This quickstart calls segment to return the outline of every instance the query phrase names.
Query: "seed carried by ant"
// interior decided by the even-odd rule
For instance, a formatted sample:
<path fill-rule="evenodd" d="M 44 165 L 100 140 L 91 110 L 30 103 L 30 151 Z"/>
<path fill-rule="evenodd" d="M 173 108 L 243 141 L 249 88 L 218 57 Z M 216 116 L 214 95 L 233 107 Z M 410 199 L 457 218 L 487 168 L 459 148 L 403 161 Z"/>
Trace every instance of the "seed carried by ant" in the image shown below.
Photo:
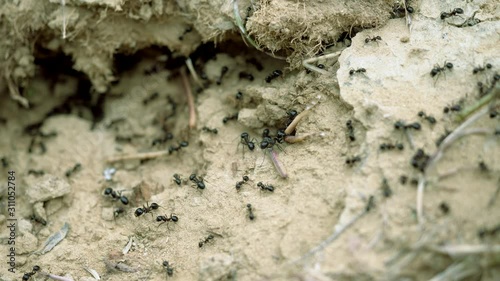
<path fill-rule="evenodd" d="M 153 210 L 157 210 L 160 206 L 156 203 L 151 203 L 151 205 L 145 204 L 147 205 L 140 208 L 136 209 L 135 214 L 136 217 L 138 217 L 142 215 L 147 213 L 151 213 Z"/>
<path fill-rule="evenodd" d="M 383 39 L 379 36 L 375 36 L 371 37 L 367 37 L 365 40 L 365 43 L 369 43 L 370 41 L 375 42 L 377 42 L 377 40 L 381 40 Z"/>
<path fill-rule="evenodd" d="M 356 73 L 362 73 L 366 72 L 366 69 L 364 68 L 360 68 L 356 69 L 352 69 L 349 71 L 349 75 L 352 75 Z"/>
<path fill-rule="evenodd" d="M 266 190 L 272 192 L 274 191 L 274 187 L 271 185 L 266 185 L 261 182 L 259 182 L 258 181 L 257 186 L 261 188 L 261 190 Z"/>
<path fill-rule="evenodd" d="M 455 8 L 455 9 L 449 12 L 442 12 L 440 16 L 441 20 L 443 20 L 450 17 L 455 16 L 459 14 L 463 14 L 464 13 L 463 9 L 459 8 Z"/>
<path fill-rule="evenodd" d="M 202 129 L 202 131 L 211 133 L 216 134 L 218 134 L 218 130 L 215 128 L 213 128 L 213 129 L 206 126 L 205 125 Z"/>
<path fill-rule="evenodd" d="M 114 199 L 116 200 L 119 199 L 123 205 L 128 205 L 129 201 L 127 197 L 122 195 L 121 196 L 121 191 L 115 191 L 111 188 L 109 187 L 104 190 L 104 195 L 109 196 Z"/>
<path fill-rule="evenodd" d="M 199 242 L 199 244 L 198 244 L 200 248 L 204 246 L 204 244 L 208 243 L 209 242 L 213 239 L 214 239 L 214 235 L 211 234 L 207 236 L 204 240 Z"/>
<path fill-rule="evenodd" d="M 196 174 L 191 174 L 189 178 L 194 184 L 195 182 L 196 188 L 201 189 L 205 189 L 206 186 L 205 186 L 203 178 L 198 178 Z"/>
<path fill-rule="evenodd" d="M 253 209 L 251 204 L 247 204 L 248 216 L 250 220 L 254 220 L 255 219 L 255 215 L 253 213 Z"/>
<path fill-rule="evenodd" d="M 271 74 L 265 78 L 265 80 L 268 84 L 269 83 L 276 78 L 282 75 L 282 71 L 280 70 L 276 70 L 271 73 L 273 74 Z"/>

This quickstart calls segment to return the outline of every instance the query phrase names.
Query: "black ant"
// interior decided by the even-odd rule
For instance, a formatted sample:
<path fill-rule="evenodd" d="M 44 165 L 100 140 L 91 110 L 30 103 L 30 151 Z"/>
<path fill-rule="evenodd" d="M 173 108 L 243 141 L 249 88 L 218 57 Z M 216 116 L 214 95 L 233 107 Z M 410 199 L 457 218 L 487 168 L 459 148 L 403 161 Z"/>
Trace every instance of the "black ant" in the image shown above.
<path fill-rule="evenodd" d="M 109 187 L 104 190 L 104 195 L 109 196 L 111 196 L 114 200 L 119 199 L 123 205 L 128 205 L 129 201 L 127 197 L 122 195 L 121 196 L 121 191 L 117 192 L 112 189 L 112 188 Z"/>
<path fill-rule="evenodd" d="M 27 281 L 41 269 L 40 266 L 36 265 L 34 266 L 33 267 L 32 272 L 25 273 L 22 278 L 23 281 Z"/>
<path fill-rule="evenodd" d="M 141 208 L 136 209 L 135 214 L 136 217 L 138 217 L 144 214 L 152 212 L 153 210 L 157 210 L 160 206 L 156 203 L 151 203 L 151 205 L 146 204 L 146 206 L 144 206 Z"/>
<path fill-rule="evenodd" d="M 403 130 L 409 129 L 420 130 L 421 128 L 421 124 L 417 122 L 412 123 L 408 124 L 407 125 L 404 121 L 398 120 L 400 121 L 395 122 L 394 126 L 396 130 L 405 129 Z"/>
<path fill-rule="evenodd" d="M 267 128 L 265 128 L 262 133 L 262 138 L 270 137 L 269 134 L 270 134 L 270 130 Z"/>
<path fill-rule="evenodd" d="M 217 85 L 221 85 L 223 76 L 229 71 L 227 70 L 229 70 L 227 66 L 223 66 L 221 70 L 221 72 L 220 76 L 217 80 L 216 83 Z"/>
<path fill-rule="evenodd" d="M 182 35 L 181 35 L 177 38 L 181 41 L 183 40 L 185 35 L 190 32 L 192 31 L 192 27 L 189 27 L 185 29 Z"/>
<path fill-rule="evenodd" d="M 440 65 L 435 65 L 433 69 L 432 69 L 430 73 L 431 77 L 434 77 L 439 74 L 442 73 L 447 69 L 451 70 L 453 68 L 453 64 L 449 62 L 445 62 L 443 66 L 444 67 L 438 66 Z"/>
<path fill-rule="evenodd" d="M 276 70 L 271 73 L 273 74 L 271 74 L 265 78 L 265 80 L 268 84 L 269 83 L 276 78 L 282 75 L 282 71 L 280 70 Z"/>
<path fill-rule="evenodd" d="M 169 154 L 171 154 L 175 151 L 178 151 L 182 149 L 180 148 L 187 147 L 189 144 L 189 142 L 185 141 L 181 141 L 178 146 L 170 146 L 168 150 Z"/>
<path fill-rule="evenodd" d="M 321 69 L 324 69 L 326 67 L 322 64 L 318 64 L 317 67 Z"/>
<path fill-rule="evenodd" d="M 365 40 L 365 43 L 369 43 L 370 41 L 375 42 L 377 42 L 377 40 L 381 40 L 383 39 L 379 36 L 375 36 L 371 37 L 367 37 Z"/>
<path fill-rule="evenodd" d="M 44 219 L 33 214 L 32 216 L 31 214 L 30 220 L 34 221 L 43 225 L 44 227 L 47 223 L 48 222 Z"/>
<path fill-rule="evenodd" d="M 440 16 L 441 20 L 443 20 L 449 17 L 455 16 L 459 14 L 463 14 L 464 13 L 463 9 L 459 8 L 456 8 L 454 9 L 448 13 L 449 12 L 442 12 Z"/>
<path fill-rule="evenodd" d="M 445 113 L 449 113 L 450 111 L 457 112 L 461 111 L 462 108 L 461 105 L 457 104 L 456 105 L 448 106 L 444 107 L 443 112 Z"/>
<path fill-rule="evenodd" d="M 222 121 L 225 125 L 228 121 L 233 120 L 237 120 L 238 118 L 238 113 L 235 113 L 235 114 L 228 116 L 224 117 Z"/>
<path fill-rule="evenodd" d="M 274 187 L 271 185 L 266 185 L 261 182 L 259 182 L 258 181 L 257 186 L 261 188 L 261 190 L 266 190 L 272 192 L 274 191 Z"/>
<path fill-rule="evenodd" d="M 261 63 L 254 58 L 249 58 L 251 59 L 247 59 L 246 62 L 251 64 L 255 66 L 255 67 L 258 71 L 262 71 L 263 69 L 263 67 Z"/>
<path fill-rule="evenodd" d="M 441 202 L 439 206 L 439 208 L 443 213 L 444 214 L 448 214 L 450 210 L 450 209 L 449 205 L 445 202 Z"/>
<path fill-rule="evenodd" d="M 243 99 L 243 93 L 239 91 L 238 91 L 235 96 L 236 99 L 239 100 Z"/>
<path fill-rule="evenodd" d="M 366 69 L 364 68 L 360 68 L 356 69 L 352 69 L 349 71 L 349 75 L 352 75 L 356 73 L 362 73 L 366 72 Z"/>
<path fill-rule="evenodd" d="M 425 119 L 431 124 L 435 124 L 437 122 L 435 118 L 433 116 L 427 115 L 423 111 L 419 111 L 418 114 L 418 116 Z"/>
<path fill-rule="evenodd" d="M 247 132 L 243 132 L 240 137 L 242 137 L 241 138 L 240 142 L 248 147 L 249 150 L 253 151 L 255 148 L 255 144 L 254 142 L 249 140 L 249 134 Z"/>
<path fill-rule="evenodd" d="M 212 128 L 214 129 L 204 126 L 202 129 L 202 131 L 211 133 L 216 134 L 218 134 L 218 130 L 216 128 Z"/>
<path fill-rule="evenodd" d="M 348 135 L 351 142 L 356 140 L 354 133 L 354 128 L 352 124 L 352 120 L 348 120 L 346 123 L 346 124 L 348 131 Z"/>
<path fill-rule="evenodd" d="M 173 175 L 173 179 L 176 184 L 180 186 L 182 182 L 182 181 L 179 174 L 177 174 L 177 173 Z"/>
<path fill-rule="evenodd" d="M 197 188 L 200 189 L 205 189 L 206 186 L 205 186 L 203 178 L 198 178 L 196 174 L 191 174 L 189 178 L 193 183 L 195 183 Z"/>
<path fill-rule="evenodd" d="M 203 248 L 203 245 L 209 242 L 210 242 L 210 240 L 214 239 L 214 235 L 211 234 L 209 235 L 205 238 L 205 240 L 199 242 L 198 246 L 201 248 L 202 246 Z"/>
<path fill-rule="evenodd" d="M 116 217 L 117 217 L 121 214 L 125 212 L 125 210 L 123 208 L 119 207 L 120 208 L 116 208 L 113 213 L 115 218 Z"/>
<path fill-rule="evenodd" d="M 28 170 L 28 175 L 42 176 L 46 173 L 45 172 L 44 170 L 35 170 L 32 169 Z"/>
<path fill-rule="evenodd" d="M 241 181 L 237 182 L 235 187 L 236 187 L 237 190 L 241 189 L 242 185 L 248 181 L 249 181 L 249 177 L 247 176 L 243 176 L 243 181 Z"/>
<path fill-rule="evenodd" d="M 383 196 L 387 198 L 391 197 L 392 193 L 392 191 L 389 185 L 388 184 L 387 179 L 384 178 L 383 182 L 382 183 L 382 188 L 381 186 Z"/>
<path fill-rule="evenodd" d="M 487 70 L 485 69 L 490 69 L 492 68 L 492 64 L 488 63 L 486 65 L 482 66 L 478 66 L 473 69 L 473 74 L 477 74 L 478 73 Z"/>
<path fill-rule="evenodd" d="M 250 220 L 254 220 L 255 218 L 255 214 L 254 216 L 252 206 L 251 204 L 247 204 L 248 216 Z"/>
<path fill-rule="evenodd" d="M 408 181 L 408 176 L 405 175 L 401 175 L 399 179 L 399 182 L 403 185 L 405 185 Z"/>
<path fill-rule="evenodd" d="M 384 143 L 379 146 L 380 150 L 384 151 L 388 150 L 392 150 L 397 148 L 398 150 L 402 150 L 404 149 L 404 145 L 400 143 L 392 144 L 388 143 Z"/>
<path fill-rule="evenodd" d="M 425 153 L 422 149 L 418 149 L 416 153 L 414 155 L 411 160 L 411 165 L 415 168 L 423 172 L 427 166 L 430 160 L 430 156 Z"/>
<path fill-rule="evenodd" d="M 272 148 L 276 142 L 273 138 L 269 137 L 264 137 L 260 143 L 260 147 L 261 149 Z"/>
<path fill-rule="evenodd" d="M 65 175 L 69 178 L 70 176 L 81 169 L 82 165 L 80 163 L 76 163 L 74 167 L 66 171 Z"/>
<path fill-rule="evenodd" d="M 247 80 L 252 81 L 254 80 L 254 76 L 252 74 L 245 72 L 240 72 L 239 74 L 239 78 L 242 79 L 249 79 Z"/>
<path fill-rule="evenodd" d="M 164 260 L 162 264 L 165 269 L 166 269 L 167 275 L 171 277 L 172 275 L 173 277 L 173 274 L 174 268 L 170 266 L 169 262 Z"/>
<path fill-rule="evenodd" d="M 171 133 L 167 133 L 162 137 L 161 137 L 153 139 L 152 144 L 152 146 L 160 145 L 168 141 L 169 140 L 173 139 L 174 135 Z"/>
<path fill-rule="evenodd" d="M 2 166 L 4 168 L 8 167 L 9 165 L 9 163 L 6 157 L 2 157 L 0 160 L 1 160 Z"/>
<path fill-rule="evenodd" d="M 345 163 L 351 167 L 357 162 L 361 161 L 361 157 L 357 156 L 352 156 L 354 157 L 348 158 L 346 159 Z"/>
<path fill-rule="evenodd" d="M 401 18 L 405 16 L 405 7 L 399 4 L 395 4 L 393 7 L 392 13 L 391 14 L 392 18 Z M 409 6 L 406 6 L 406 11 L 409 13 L 413 13 L 414 11 L 413 7 Z"/>
<path fill-rule="evenodd" d="M 157 216 L 156 220 L 157 222 L 161 222 L 158 226 L 158 227 L 164 223 L 171 221 L 174 222 L 178 222 L 179 218 L 176 215 L 172 214 L 169 216 L 164 215 L 158 216 Z"/>
<path fill-rule="evenodd" d="M 142 101 L 143 105 L 147 105 L 149 103 L 153 101 L 159 97 L 159 93 L 158 92 L 154 92 L 154 93 L 150 95 L 150 96 L 146 98 Z"/>

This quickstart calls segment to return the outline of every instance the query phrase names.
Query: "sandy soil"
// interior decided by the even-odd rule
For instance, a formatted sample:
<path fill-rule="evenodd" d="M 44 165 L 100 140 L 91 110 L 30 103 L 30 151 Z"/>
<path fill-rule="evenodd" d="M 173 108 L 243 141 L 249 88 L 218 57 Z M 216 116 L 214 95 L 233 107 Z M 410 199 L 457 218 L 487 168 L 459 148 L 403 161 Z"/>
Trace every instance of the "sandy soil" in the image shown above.
<path fill-rule="evenodd" d="M 487 2 L 463 6 L 467 17 L 476 9 L 482 9 L 481 24 L 460 29 L 440 20 L 439 13 L 456 7 L 424 0 L 413 15 L 411 35 L 403 19 L 392 19 L 379 28 L 364 30 L 351 39 L 323 49 L 323 55 L 342 51 L 340 57 L 319 59 L 314 65 L 323 64 L 324 74 L 292 66 L 300 54 L 293 53 L 288 63 L 246 46 L 237 35 L 228 35 L 216 48 L 202 47 L 206 56 L 197 61 L 198 74 L 205 73 L 203 90 L 190 78 L 195 98 L 196 128 L 188 130 L 189 110 L 179 68 L 184 65 L 160 47 L 145 48 L 134 55 L 124 52 L 115 58 L 113 76 L 118 79 L 101 94 L 96 84 L 105 81 L 73 70 L 78 64 L 60 53 L 45 52 L 34 61 L 34 74 L 24 92 L 32 107 L 27 109 L 8 97 L 8 86 L 1 84 L 0 133 L 1 182 L 7 183 L 8 171 L 16 171 L 17 273 L 12 275 L 3 264 L 0 280 L 18 280 L 35 265 L 52 274 L 71 276 L 75 280 L 95 280 L 84 268 L 95 270 L 105 280 L 499 280 L 500 150 L 500 116 L 490 117 L 491 109 L 467 128 L 477 130 L 451 144 L 442 157 L 422 173 L 410 164 L 419 148 L 432 157 L 438 150 L 437 139 L 463 124 L 457 117 L 479 101 L 478 81 L 497 94 L 493 78 L 500 64 L 495 47 L 499 42 L 498 18 Z M 303 111 L 310 111 L 298 124 L 295 135 L 313 134 L 305 141 L 274 148 L 289 178 L 280 177 L 267 153 L 259 148 L 263 128 L 270 128 L 273 135 L 287 124 L 287 110 Z M 27 190 L 49 183 L 54 176 L 65 196 L 37 201 Z M 107 162 L 117 156 L 167 150 L 186 140 L 190 145 L 155 159 Z M 47 238 L 67 224 L 71 227 L 65 239 L 46 254 L 39 254 Z M 108 187 L 121 192 L 130 202 L 126 205 L 103 194 Z M 136 218 L 136 209 L 153 202 L 161 205 L 159 209 Z M 257 147 L 253 152 L 240 142 L 241 132 L 248 132 Z M 417 207 L 418 181 L 426 178 L 421 214 Z M 454 68 L 431 78 L 432 68 L 451 61 Z M 204 179 L 206 189 L 196 189 L 188 179 L 193 172 Z M 420 123 L 420 129 L 395 129 L 395 122 Z M 159 225 L 156 216 L 175 214 L 179 219 Z M 169 41 L 163 45 L 178 53 L 190 53 L 196 46 L 172 48 Z M 6 210 L 6 185 L 2 183 L 0 205 Z M 493 67 L 473 75 L 472 68 L 490 63 Z M 112 167 L 117 169 L 111 180 L 106 180 L 102 172 Z M 176 38 L 185 25 L 174 28 L 165 38 Z M 274 193 L 258 188 L 258 181 L 274 186 Z M 275 69 L 284 73 L 267 84 L 266 79 Z M 461 112 L 443 113 L 443 107 L 461 106 Z M 194 26 L 201 33 L 190 39 L 199 43 L 210 31 L 202 32 Z M 402 145 L 403 149 L 380 149 L 381 144 Z M 251 179 L 238 190 L 235 186 L 245 175 Z M 174 271 L 170 277 L 162 263 L 167 260 Z M 224 123 L 223 118 L 239 112 L 239 118 Z M 366 42 L 365 38 L 379 35 L 383 40 Z M 246 204 L 252 204 L 254 219 L 250 219 Z M 2 227 L 0 239 L 6 241 L 9 233 Z M 253 81 L 240 76 L 240 72 L 252 73 Z M 181 176 L 181 186 L 174 183 L 174 173 Z M 263 70 L 249 62 L 252 58 L 262 64 Z M 222 67 L 229 69 L 218 85 Z M 7 223 L 7 214 L 2 211 L 0 222 Z M 122 253 L 129 241 L 133 241 L 128 253 Z M 78 162 L 82 168 L 67 175 Z M 436 120 L 418 116 L 419 110 Z M 201 128 L 217 128 L 217 135 Z M 45 216 L 46 225 L 40 223 L 39 216 Z M 2 256 L 9 251 L 2 244 Z M 364 67 L 365 72 L 349 72 Z M 229 14 L 231 9 L 224 6 L 223 12 Z M 194 3 L 182 7 L 189 11 Z"/>

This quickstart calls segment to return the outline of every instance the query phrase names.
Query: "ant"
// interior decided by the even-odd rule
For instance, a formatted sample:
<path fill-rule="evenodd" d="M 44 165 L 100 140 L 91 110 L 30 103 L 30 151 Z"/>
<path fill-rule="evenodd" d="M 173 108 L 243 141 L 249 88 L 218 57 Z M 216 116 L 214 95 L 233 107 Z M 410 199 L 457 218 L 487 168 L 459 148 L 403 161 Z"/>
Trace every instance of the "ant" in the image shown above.
<path fill-rule="evenodd" d="M 352 75 L 356 73 L 362 73 L 366 72 L 366 69 L 364 68 L 360 68 L 356 69 L 352 69 L 349 71 L 349 75 Z"/>
<path fill-rule="evenodd" d="M 403 150 L 404 149 L 404 145 L 400 143 L 393 144 L 387 143 L 382 143 L 379 148 L 383 151 L 388 150 L 392 150 L 396 148 L 399 150 Z"/>
<path fill-rule="evenodd" d="M 405 16 L 405 8 L 399 4 L 396 3 L 393 7 L 392 13 L 391 14 L 392 18 L 401 18 Z M 413 13 L 414 11 L 413 7 L 409 6 L 406 6 L 406 11 L 409 13 Z"/>
<path fill-rule="evenodd" d="M 443 213 L 444 214 L 448 214 L 450 210 L 450 209 L 449 205 L 445 202 L 441 202 L 439 206 L 439 208 Z"/>
<path fill-rule="evenodd" d="M 254 142 L 249 140 L 249 134 L 247 132 L 243 132 L 241 135 L 241 139 L 240 142 L 245 145 L 249 148 L 249 150 L 253 151 L 255 147 L 255 143 Z"/>
<path fill-rule="evenodd" d="M 457 104 L 456 105 L 448 106 L 444 107 L 443 112 L 445 113 L 449 113 L 450 111 L 457 112 L 461 111 L 461 105 Z"/>
<path fill-rule="evenodd" d="M 238 91 L 235 96 L 235 97 L 237 100 L 241 100 L 243 97 L 243 93 L 239 91 Z"/>
<path fill-rule="evenodd" d="M 236 189 L 239 190 L 241 189 L 242 185 L 248 181 L 249 181 L 249 177 L 247 176 L 243 176 L 243 181 L 240 181 L 236 183 Z"/>
<path fill-rule="evenodd" d="M 487 70 L 485 69 L 490 69 L 492 68 L 492 64 L 488 63 L 487 64 L 482 66 L 478 66 L 473 69 L 473 74 L 477 74 L 478 73 Z"/>
<path fill-rule="evenodd" d="M 146 204 L 146 206 L 144 206 L 141 208 L 136 209 L 135 214 L 136 217 L 138 217 L 144 214 L 152 212 L 153 210 L 157 210 L 160 206 L 156 203 L 151 203 L 151 205 Z"/>
<path fill-rule="evenodd" d="M 163 261 L 162 266 L 163 264 L 163 266 L 166 270 L 168 276 L 173 276 L 173 272 L 174 268 L 170 266 L 169 262 L 167 261 Z"/>
<path fill-rule="evenodd" d="M 228 121 L 233 120 L 237 120 L 238 118 L 238 113 L 235 113 L 235 114 L 228 116 L 224 117 L 222 121 L 225 125 Z"/>
<path fill-rule="evenodd" d="M 185 35 L 190 32 L 192 31 L 192 27 L 191 26 L 187 28 L 186 28 L 183 33 L 183 34 L 178 37 L 178 38 L 181 42 L 183 40 Z"/>
<path fill-rule="evenodd" d="M 114 217 L 118 217 L 120 214 L 125 212 L 125 211 L 124 209 L 120 207 L 121 208 L 116 208 L 113 213 L 114 213 Z"/>
<path fill-rule="evenodd" d="M 239 74 L 239 78 L 242 79 L 249 79 L 247 80 L 252 81 L 254 80 L 254 76 L 252 74 L 245 72 L 240 72 Z"/>
<path fill-rule="evenodd" d="M 200 248 L 204 246 L 203 245 L 207 243 L 211 240 L 214 239 L 214 235 L 211 234 L 207 236 L 204 241 L 200 241 L 198 245 Z"/>
<path fill-rule="evenodd" d="M 440 65 L 435 65 L 433 69 L 432 69 L 430 73 L 431 77 L 434 77 L 439 74 L 442 73 L 447 69 L 451 70 L 453 68 L 453 64 L 449 62 L 445 62 L 443 66 L 444 67 L 438 66 Z"/>
<path fill-rule="evenodd" d="M 425 168 L 426 168 L 428 163 L 430 160 L 430 156 L 425 153 L 424 150 L 420 149 L 418 149 L 416 153 L 414 155 L 411 160 L 411 165 L 422 172 L 424 172 Z"/>
<path fill-rule="evenodd" d="M 169 140 L 173 139 L 174 135 L 171 133 L 167 133 L 162 137 L 161 137 L 153 139 L 152 144 L 152 146 L 160 145 L 168 141 Z"/>
<path fill-rule="evenodd" d="M 464 13 L 463 9 L 459 8 L 455 8 L 455 9 L 449 12 L 442 12 L 440 16 L 441 20 L 443 20 L 449 17 L 455 16 L 459 14 L 463 14 Z"/>
<path fill-rule="evenodd" d="M 180 148 L 187 147 L 189 144 L 189 142 L 185 141 L 181 141 L 177 147 L 172 145 L 173 146 L 170 146 L 168 150 L 169 154 L 171 154 L 175 151 L 178 151 L 182 149 Z"/>
<path fill-rule="evenodd" d="M 71 169 L 67 170 L 65 174 L 68 178 L 74 173 L 80 170 L 82 166 L 80 163 L 78 163 Z"/>
<path fill-rule="evenodd" d="M 381 186 L 383 196 L 387 198 L 391 197 L 392 193 L 392 191 L 389 185 L 388 184 L 387 179 L 384 178 L 383 182 L 382 183 L 382 188 Z"/>
<path fill-rule="evenodd" d="M 173 179 L 176 184 L 180 186 L 182 182 L 182 181 L 179 174 L 175 173 L 173 176 Z"/>
<path fill-rule="evenodd" d="M 9 163 L 6 157 L 2 157 L 0 160 L 1 160 L 2 166 L 4 168 L 8 167 L 9 165 Z"/>
<path fill-rule="evenodd" d="M 261 182 L 259 182 L 258 181 L 257 186 L 261 188 L 261 190 L 266 190 L 272 192 L 274 191 L 274 187 L 271 185 L 266 185 Z"/>
<path fill-rule="evenodd" d="M 348 131 L 348 135 L 351 142 L 355 141 L 356 139 L 354 133 L 354 128 L 352 124 L 352 120 L 348 120 L 346 123 L 346 124 Z"/>
<path fill-rule="evenodd" d="M 27 281 L 41 269 L 40 266 L 36 265 L 34 266 L 33 267 L 32 272 L 25 273 L 22 278 L 23 281 Z"/>
<path fill-rule="evenodd" d="M 361 161 L 361 157 L 357 156 L 352 156 L 354 157 L 348 158 L 346 159 L 345 163 L 351 167 L 357 162 Z"/>
<path fill-rule="evenodd" d="M 395 122 L 394 126 L 396 130 L 402 129 L 407 130 L 405 129 L 409 129 L 420 130 L 421 128 L 421 124 L 417 122 L 412 123 L 408 124 L 405 124 L 405 122 L 400 120 L 396 122 Z"/>
<path fill-rule="evenodd" d="M 254 220 L 255 218 L 255 214 L 254 216 L 252 206 L 250 203 L 246 205 L 247 207 L 248 212 L 248 216 L 250 220 Z"/>
<path fill-rule="evenodd" d="M 197 188 L 200 189 L 205 189 L 206 185 L 205 187 L 204 181 L 202 177 L 198 178 L 196 174 L 191 174 L 189 178 L 193 183 L 195 183 Z"/>
<path fill-rule="evenodd" d="M 218 130 L 215 128 L 212 129 L 208 127 L 204 126 L 202 129 L 202 131 L 211 133 L 216 134 L 218 134 Z"/>
<path fill-rule="evenodd" d="M 264 137 L 262 141 L 260 143 L 260 147 L 261 149 L 272 148 L 276 142 L 275 139 L 272 138 L 268 136 L 269 137 Z"/>
<path fill-rule="evenodd" d="M 227 70 L 229 70 L 227 66 L 223 66 L 221 70 L 221 72 L 220 76 L 217 80 L 216 83 L 217 85 L 221 85 L 223 76 L 229 71 Z"/>
<path fill-rule="evenodd" d="M 426 113 L 422 111 L 419 111 L 418 114 L 418 116 L 427 120 L 430 124 L 434 124 L 436 123 L 436 119 L 432 116 L 424 114 Z"/>
<path fill-rule="evenodd" d="M 369 43 L 370 41 L 375 42 L 377 42 L 377 40 L 381 40 L 383 39 L 379 36 L 375 36 L 371 37 L 367 37 L 365 40 L 365 43 Z"/>
<path fill-rule="evenodd" d="M 270 137 L 269 134 L 270 134 L 270 130 L 267 128 L 265 128 L 262 133 L 262 138 Z"/>
<path fill-rule="evenodd" d="M 283 74 L 281 70 L 276 70 L 271 73 L 273 74 L 271 74 L 265 78 L 265 80 L 268 84 L 269 83 L 276 78 L 282 75 Z"/>
<path fill-rule="evenodd" d="M 164 223 L 171 221 L 174 222 L 178 222 L 179 218 L 176 215 L 172 214 L 169 216 L 164 215 L 158 216 L 157 216 L 156 220 L 157 222 L 161 222 L 158 226 L 158 227 Z"/>
<path fill-rule="evenodd" d="M 42 176 L 46 173 L 45 172 L 44 170 L 35 170 L 31 169 L 29 170 L 28 171 L 28 175 L 31 175 L 32 174 L 36 176 Z"/>
<path fill-rule="evenodd" d="M 112 188 L 109 187 L 104 190 L 104 195 L 109 196 L 110 196 L 114 199 L 119 199 L 123 205 L 128 205 L 129 201 L 127 197 L 122 195 L 121 196 L 121 191 L 117 192 L 112 189 Z"/>
<path fill-rule="evenodd" d="M 247 59 L 246 62 L 255 66 L 255 67 L 258 71 L 262 71 L 263 70 L 263 66 L 262 65 L 258 60 L 254 58 L 249 58 L 251 59 Z"/>

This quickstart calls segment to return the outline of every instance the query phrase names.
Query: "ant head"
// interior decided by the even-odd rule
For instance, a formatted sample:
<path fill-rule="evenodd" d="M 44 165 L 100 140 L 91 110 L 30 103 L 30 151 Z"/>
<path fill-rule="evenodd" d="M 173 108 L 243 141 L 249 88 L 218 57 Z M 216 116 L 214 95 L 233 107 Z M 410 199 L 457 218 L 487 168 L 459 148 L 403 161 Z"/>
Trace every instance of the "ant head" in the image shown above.
<path fill-rule="evenodd" d="M 105 195 L 109 195 L 113 192 L 112 188 L 109 188 L 109 187 L 105 189 L 104 192 Z"/>
<path fill-rule="evenodd" d="M 453 64 L 448 62 L 448 63 L 445 64 L 445 66 L 449 69 L 453 68 Z"/>

